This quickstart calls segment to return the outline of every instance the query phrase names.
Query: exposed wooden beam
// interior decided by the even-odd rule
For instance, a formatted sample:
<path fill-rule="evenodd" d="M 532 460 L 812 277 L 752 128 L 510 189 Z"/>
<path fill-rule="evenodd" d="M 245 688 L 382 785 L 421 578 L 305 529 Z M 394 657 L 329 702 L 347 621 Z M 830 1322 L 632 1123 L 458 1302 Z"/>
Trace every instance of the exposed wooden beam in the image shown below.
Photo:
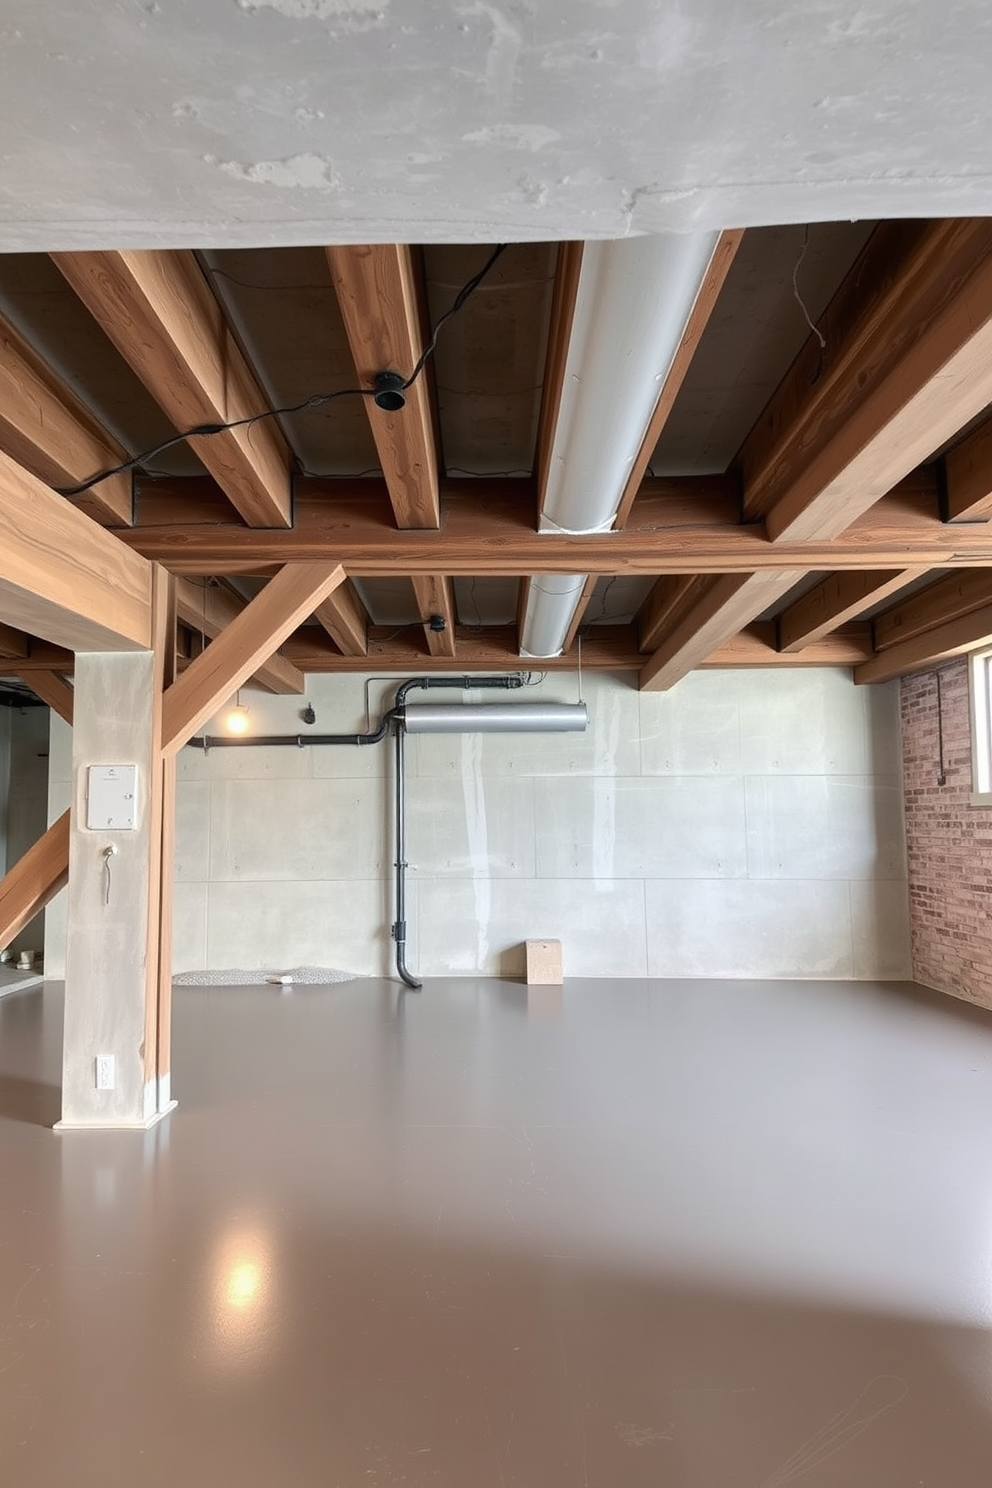
<path fill-rule="evenodd" d="M 367 636 L 369 617 L 357 591 L 351 581 L 347 579 L 317 607 L 314 613 L 317 621 L 328 633 L 342 652 L 347 655 L 364 656 L 367 651 Z"/>
<path fill-rule="evenodd" d="M 376 373 L 391 371 L 410 376 L 426 345 L 416 261 L 412 250 L 404 245 L 375 244 L 332 247 L 325 250 L 361 386 L 372 389 Z M 397 525 L 402 529 L 439 527 L 438 469 L 429 376 L 427 368 L 405 394 L 405 407 L 392 413 L 379 409 L 370 397 L 364 400 L 383 473 L 388 487 Z"/>
<path fill-rule="evenodd" d="M 74 670 L 75 656 L 73 652 L 61 647 L 53 646 L 31 639 L 29 643 L 28 655 L 18 658 L 6 658 L 0 655 L 0 677 L 21 677 L 30 684 L 30 675 L 35 671 L 52 671 L 61 676 L 71 676 Z"/>
<path fill-rule="evenodd" d="M 626 524 L 631 507 L 639 492 L 655 449 L 668 420 L 726 279 L 744 235 L 743 230 L 728 230 L 721 234 L 702 282 L 676 353 L 661 389 L 654 413 L 628 478 L 613 525 L 618 531 Z"/>
<path fill-rule="evenodd" d="M 414 577 L 412 581 L 419 613 L 424 625 L 424 635 L 431 655 L 450 658 L 456 655 L 456 641 L 457 619 L 453 583 L 447 575 L 434 575 Z M 432 615 L 440 615 L 445 621 L 444 629 L 439 631 L 432 629 L 429 622 Z"/>
<path fill-rule="evenodd" d="M 923 574 L 925 569 L 903 569 L 831 574 L 785 610 L 778 618 L 779 647 L 784 652 L 800 652 L 850 620 L 892 595 Z"/>
<path fill-rule="evenodd" d="M 61 675 L 50 671 L 31 671 L 21 677 L 36 695 L 71 726 L 73 722 L 74 692 Z"/>
<path fill-rule="evenodd" d="M 554 284 L 548 342 L 536 444 L 535 470 L 537 481 L 538 504 L 542 505 L 548 483 L 551 457 L 562 397 L 565 369 L 575 311 L 584 245 L 580 242 L 564 242 L 559 245 Z"/>
<path fill-rule="evenodd" d="M 151 570 L 148 562 L 55 493 L 6 455 L 0 452 L 0 621 L 72 650 L 121 650 L 148 647 L 151 621 Z"/>
<path fill-rule="evenodd" d="M 45 483 L 57 489 L 79 484 L 94 474 L 128 460 L 127 453 L 5 320 L 0 319 L 0 448 Z M 73 501 L 80 509 L 104 525 L 125 526 L 132 522 L 132 486 L 130 472 L 113 475 Z"/>
<path fill-rule="evenodd" d="M 992 602 L 979 609 L 968 612 L 876 654 L 856 669 L 854 676 L 857 683 L 881 682 L 924 669 L 939 662 L 992 643 Z"/>
<path fill-rule="evenodd" d="M 695 599 L 702 597 L 709 579 L 704 575 L 686 574 L 682 575 L 666 575 L 659 579 L 651 591 L 636 618 L 641 652 L 652 652 L 660 645 L 666 632 L 670 630 L 680 615 L 691 607 Z"/>
<path fill-rule="evenodd" d="M 187 669 L 165 694 L 163 709 L 162 747 L 164 755 L 174 754 L 259 667 L 345 578 L 343 567 L 325 561 L 294 564 L 284 567 Z"/>
<path fill-rule="evenodd" d="M 0 880 L 0 946 L 7 946 L 64 886 L 68 881 L 70 813 L 68 809 Z"/>
<path fill-rule="evenodd" d="M 175 597 L 177 616 L 180 622 L 212 641 L 245 609 L 245 602 L 225 587 L 180 578 L 176 580 Z M 301 695 L 305 690 L 305 680 L 302 673 L 284 657 L 275 653 L 261 665 L 252 680 L 270 692 L 285 695 Z"/>
<path fill-rule="evenodd" d="M 228 423 L 265 412 L 267 402 L 191 251 L 146 250 L 142 251 L 97 251 L 52 254 L 55 264 L 179 431 L 201 424 Z M 289 528 L 292 519 L 288 452 L 275 421 L 270 419 L 190 441 L 194 450 L 249 526 Z"/>
<path fill-rule="evenodd" d="M 597 574 L 592 574 L 587 576 L 573 613 L 572 619 L 565 637 L 563 648 L 564 652 L 568 652 L 574 644 L 579 631 L 583 626 L 589 603 L 601 576 Z"/>
<path fill-rule="evenodd" d="M 988 570 L 965 571 L 948 575 L 899 602 L 876 617 L 872 627 L 875 650 L 881 651 L 906 642 L 938 626 L 965 616 L 992 603 L 992 573 Z"/>
<path fill-rule="evenodd" d="M 29 649 L 29 638 L 24 632 L 8 625 L 0 624 L 0 658 L 5 659 L 10 658 L 27 657 Z"/>
<path fill-rule="evenodd" d="M 992 419 L 982 424 L 946 453 L 945 460 L 947 518 L 952 521 L 986 521 L 992 518 Z"/>
<path fill-rule="evenodd" d="M 741 451 L 746 513 L 764 518 L 772 541 L 811 541 L 836 536 L 992 401 L 992 220 L 969 219 L 921 223 L 888 223 L 878 228 L 820 322 L 826 349 L 812 336 Z"/>
<path fill-rule="evenodd" d="M 397 635 L 388 627 L 370 628 L 368 657 L 342 657 L 316 626 L 306 626 L 285 643 L 286 653 L 307 673 L 353 673 L 371 670 L 404 673 L 452 671 L 452 658 L 430 654 L 424 634 L 415 629 Z M 519 656 L 517 626 L 491 627 L 482 632 L 473 627 L 457 626 L 456 636 L 458 669 L 493 669 L 526 672 L 536 669 L 574 671 L 578 662 L 576 651 L 554 658 L 542 659 L 539 664 Z M 638 655 L 633 626 L 596 626 L 583 641 L 582 670 L 636 670 L 644 659 Z"/>
<path fill-rule="evenodd" d="M 641 689 L 662 690 L 670 688 L 736 635 L 758 615 L 802 578 L 802 571 L 717 576 L 707 581 L 704 592 L 677 621 L 640 670 Z"/>
<path fill-rule="evenodd" d="M 935 482 L 929 469 L 915 472 L 836 539 L 803 543 L 772 543 L 762 522 L 741 525 L 734 481 L 665 479 L 646 482 L 623 532 L 595 534 L 538 533 L 535 528 L 532 483 L 525 481 L 485 481 L 448 483 L 441 532 L 397 532 L 384 488 L 377 482 L 306 481 L 299 484 L 294 529 L 289 532 L 257 532 L 238 525 L 176 526 L 168 522 L 121 531 L 122 540 L 180 574 L 269 573 L 282 564 L 317 557 L 338 558 L 353 577 L 447 574 L 451 575 L 563 573 L 636 574 L 751 572 L 764 568 L 820 570 L 992 565 L 992 529 L 984 524 L 952 525 L 940 520 Z M 158 501 L 157 516 L 168 515 L 168 501 Z"/>
<path fill-rule="evenodd" d="M 818 667 L 853 667 L 868 660 L 872 654 L 869 623 L 850 623 L 810 644 L 799 653 L 785 653 L 777 649 L 775 621 L 753 623 L 715 651 L 700 665 L 704 668 L 766 667 L 789 668 Z"/>

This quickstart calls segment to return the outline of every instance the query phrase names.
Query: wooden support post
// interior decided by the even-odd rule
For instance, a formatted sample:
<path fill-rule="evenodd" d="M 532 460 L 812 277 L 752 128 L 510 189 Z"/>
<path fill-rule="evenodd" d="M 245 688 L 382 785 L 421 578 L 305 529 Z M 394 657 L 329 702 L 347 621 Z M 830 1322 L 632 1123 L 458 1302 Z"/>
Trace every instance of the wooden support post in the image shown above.
<path fill-rule="evenodd" d="M 83 653 L 76 659 L 73 746 L 73 806 L 70 848 L 62 1129 L 97 1127 L 147 1127 L 172 1108 L 168 1057 L 169 987 L 169 896 L 171 888 L 171 761 L 164 757 L 160 745 L 163 689 L 172 663 L 175 614 L 170 575 L 156 567 L 152 587 L 154 649 L 131 653 Z M 92 765 L 131 764 L 137 768 L 133 828 L 101 829 L 88 826 L 87 801 Z M 111 1057 L 110 1088 L 97 1088 L 97 1059 Z"/>

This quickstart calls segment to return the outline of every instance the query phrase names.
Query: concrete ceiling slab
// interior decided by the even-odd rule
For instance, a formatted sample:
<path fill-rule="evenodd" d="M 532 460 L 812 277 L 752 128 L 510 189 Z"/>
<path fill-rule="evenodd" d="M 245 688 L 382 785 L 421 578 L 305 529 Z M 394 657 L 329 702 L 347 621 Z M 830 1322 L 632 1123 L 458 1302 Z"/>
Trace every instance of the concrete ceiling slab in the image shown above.
<path fill-rule="evenodd" d="M 159 0 L 110 5 L 101 0 L 7 0 L 0 25 L 3 83 L 0 93 L 0 250 L 169 245 L 204 247 L 386 240 L 432 242 L 549 239 L 868 217 L 981 214 L 992 211 L 987 142 L 992 111 L 986 76 L 992 13 L 980 0 L 925 6 L 910 0 L 866 7 L 839 0 L 677 3 L 673 0 Z"/>

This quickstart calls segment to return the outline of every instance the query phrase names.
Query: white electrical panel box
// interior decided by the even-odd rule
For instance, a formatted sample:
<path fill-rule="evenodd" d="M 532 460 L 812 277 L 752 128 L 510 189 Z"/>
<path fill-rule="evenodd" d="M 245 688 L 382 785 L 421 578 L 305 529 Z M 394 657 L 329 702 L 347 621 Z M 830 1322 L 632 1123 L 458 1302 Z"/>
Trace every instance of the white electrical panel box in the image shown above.
<path fill-rule="evenodd" d="M 87 827 L 91 830 L 131 830 L 135 828 L 136 785 L 137 767 L 133 764 L 126 765 L 94 766 L 88 767 L 87 813 Z"/>

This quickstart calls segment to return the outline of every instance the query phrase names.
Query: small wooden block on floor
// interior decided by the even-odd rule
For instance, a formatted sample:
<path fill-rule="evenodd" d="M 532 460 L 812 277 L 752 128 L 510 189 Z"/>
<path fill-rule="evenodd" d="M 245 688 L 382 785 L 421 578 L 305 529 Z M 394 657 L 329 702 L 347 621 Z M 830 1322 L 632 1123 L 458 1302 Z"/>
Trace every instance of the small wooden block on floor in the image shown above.
<path fill-rule="evenodd" d="M 528 985 L 561 985 L 563 981 L 562 966 L 562 946 L 560 940 L 528 940 L 526 944 L 526 979 Z"/>

